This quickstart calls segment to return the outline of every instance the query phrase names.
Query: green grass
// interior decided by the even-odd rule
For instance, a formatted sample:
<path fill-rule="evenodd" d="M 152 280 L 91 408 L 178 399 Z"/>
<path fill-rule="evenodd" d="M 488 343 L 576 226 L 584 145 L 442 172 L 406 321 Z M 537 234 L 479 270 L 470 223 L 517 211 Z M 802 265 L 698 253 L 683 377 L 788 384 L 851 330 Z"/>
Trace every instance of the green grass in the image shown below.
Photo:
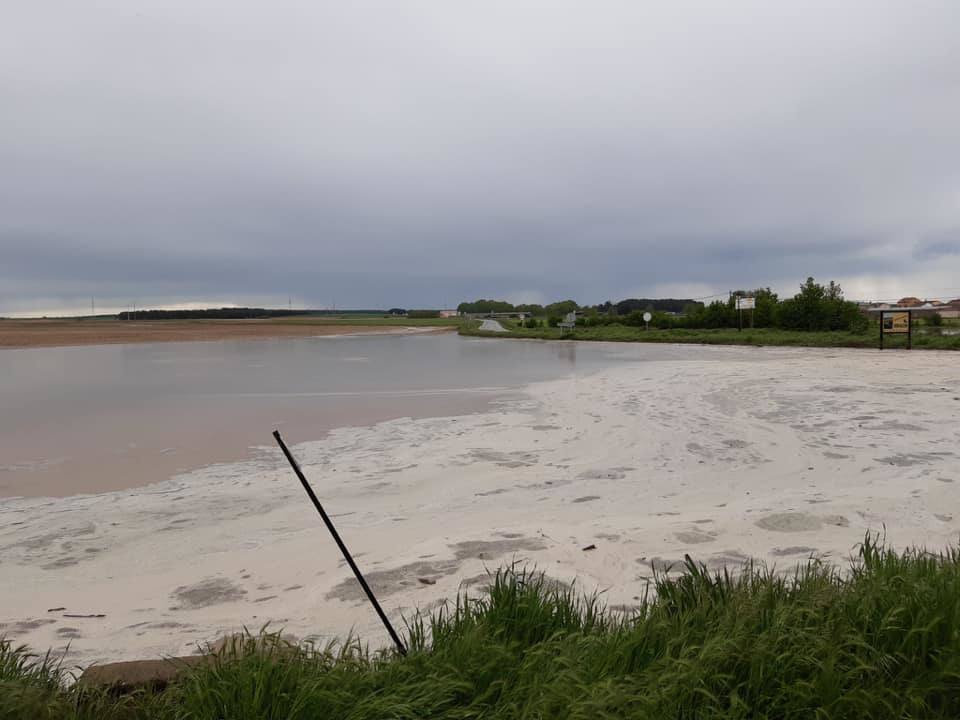
<path fill-rule="evenodd" d="M 874 328 L 862 334 L 843 331 L 827 332 L 811 332 L 774 329 L 743 329 L 689 330 L 683 329 L 661 330 L 619 325 L 580 327 L 562 337 L 559 328 L 522 328 L 512 322 L 502 322 L 510 334 L 479 331 L 476 323 L 461 327 L 461 334 L 488 337 L 511 337 L 541 339 L 570 339 L 590 341 L 714 344 L 731 345 L 877 348 L 879 340 L 879 330 Z M 920 349 L 939 349 L 960 350 L 960 335 L 940 335 L 923 326 L 914 330 L 913 347 Z M 889 348 L 906 347 L 906 338 L 886 336 L 885 346 Z"/>
<path fill-rule="evenodd" d="M 249 640 L 161 692 L 146 692 L 122 698 L 57 686 L 58 669 L 49 659 L 33 666 L 7 644 L 0 653 L 0 718 L 242 719 L 507 718 L 960 718 L 960 551 L 952 547 L 939 555 L 913 549 L 898 554 L 867 538 L 848 572 L 812 560 L 785 574 L 750 566 L 741 575 L 713 574 L 688 559 L 683 573 L 670 579 L 658 574 L 650 594 L 629 617 L 606 611 L 596 595 L 586 595 L 515 567 L 498 571 L 489 595 L 462 596 L 432 615 L 413 618 L 408 627 L 409 657 L 367 653 L 356 640 L 325 648 L 288 648 L 275 636 Z"/>

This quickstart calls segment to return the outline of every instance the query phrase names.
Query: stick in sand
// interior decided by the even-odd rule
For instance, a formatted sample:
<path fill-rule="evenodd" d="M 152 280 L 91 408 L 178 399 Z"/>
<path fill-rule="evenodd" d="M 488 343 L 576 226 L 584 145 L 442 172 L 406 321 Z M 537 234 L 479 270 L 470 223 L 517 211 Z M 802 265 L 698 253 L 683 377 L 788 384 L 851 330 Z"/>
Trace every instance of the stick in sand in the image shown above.
<path fill-rule="evenodd" d="M 401 655 L 405 656 L 407 652 L 406 648 L 393 627 L 387 617 L 328 515 L 326 513 L 295 459 L 285 444 L 279 432 L 275 430 L 273 435 L 313 504 L 317 510 L 355 576 L 375 610 Z"/>

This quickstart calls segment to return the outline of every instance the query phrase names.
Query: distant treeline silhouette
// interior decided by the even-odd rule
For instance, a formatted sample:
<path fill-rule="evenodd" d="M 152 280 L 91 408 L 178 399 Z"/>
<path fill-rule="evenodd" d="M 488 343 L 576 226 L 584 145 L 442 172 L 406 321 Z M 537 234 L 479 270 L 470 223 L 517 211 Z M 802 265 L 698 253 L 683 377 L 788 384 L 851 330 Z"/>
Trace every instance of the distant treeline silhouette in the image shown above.
<path fill-rule="evenodd" d="M 121 312 L 116 317 L 121 320 L 214 319 L 246 319 L 297 316 L 353 317 L 362 316 L 387 316 L 391 314 L 405 314 L 406 310 L 401 310 L 397 313 L 380 309 L 363 309 L 341 310 L 337 309 L 305 310 L 250 308 L 210 308 L 190 310 L 142 310 Z"/>
<path fill-rule="evenodd" d="M 310 314 L 310 311 L 281 309 L 247 308 L 219 308 L 214 309 L 152 310 L 126 311 L 118 314 L 118 320 L 162 320 L 185 319 L 246 319 L 280 317 Z"/>

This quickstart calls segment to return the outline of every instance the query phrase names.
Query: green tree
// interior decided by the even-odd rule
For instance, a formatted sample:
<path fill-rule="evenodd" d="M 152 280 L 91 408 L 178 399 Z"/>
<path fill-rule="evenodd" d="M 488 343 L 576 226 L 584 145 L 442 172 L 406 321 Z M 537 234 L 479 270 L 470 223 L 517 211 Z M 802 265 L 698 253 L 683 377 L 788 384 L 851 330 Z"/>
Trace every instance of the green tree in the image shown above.
<path fill-rule="evenodd" d="M 516 311 L 527 313 L 538 316 L 544 315 L 544 307 L 539 304 L 520 304 L 515 307 Z"/>
<path fill-rule="evenodd" d="M 546 313 L 550 315 L 563 316 L 580 308 L 574 300 L 565 300 L 547 305 L 544 309 Z"/>
<path fill-rule="evenodd" d="M 812 277 L 808 277 L 797 295 L 780 303 L 779 312 L 779 326 L 785 329 L 816 331 L 843 330 L 863 332 L 869 323 L 860 312 L 856 304 L 845 300 L 841 286 L 832 280 L 826 287 L 817 283 Z"/>

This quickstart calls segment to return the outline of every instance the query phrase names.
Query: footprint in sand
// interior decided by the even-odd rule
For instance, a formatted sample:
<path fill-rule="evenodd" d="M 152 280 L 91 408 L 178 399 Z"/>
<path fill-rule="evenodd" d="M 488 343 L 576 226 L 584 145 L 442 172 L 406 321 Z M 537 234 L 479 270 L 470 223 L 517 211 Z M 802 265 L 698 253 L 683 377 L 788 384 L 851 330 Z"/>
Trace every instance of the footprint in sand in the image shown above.
<path fill-rule="evenodd" d="M 817 552 L 816 548 L 805 546 L 790 546 L 783 548 L 773 548 L 770 552 L 770 554 L 776 557 L 785 557 L 795 555 L 811 555 Z"/>
<path fill-rule="evenodd" d="M 715 534 L 703 532 L 699 530 L 694 530 L 692 531 L 686 531 L 675 533 L 675 537 L 681 542 L 687 544 L 695 544 L 706 543 L 714 541 L 716 538 Z"/>
<path fill-rule="evenodd" d="M 825 524 L 845 527 L 849 525 L 849 521 L 844 516 L 838 515 L 831 515 L 819 517 L 804 513 L 792 512 L 769 515 L 756 521 L 755 525 L 763 529 L 778 532 L 801 532 L 818 530 Z"/>
<path fill-rule="evenodd" d="M 224 578 L 211 577 L 190 586 L 182 586 L 173 591 L 172 597 L 180 602 L 180 606 L 172 609 L 194 609 L 242 599 L 246 594 L 245 590 Z"/>

